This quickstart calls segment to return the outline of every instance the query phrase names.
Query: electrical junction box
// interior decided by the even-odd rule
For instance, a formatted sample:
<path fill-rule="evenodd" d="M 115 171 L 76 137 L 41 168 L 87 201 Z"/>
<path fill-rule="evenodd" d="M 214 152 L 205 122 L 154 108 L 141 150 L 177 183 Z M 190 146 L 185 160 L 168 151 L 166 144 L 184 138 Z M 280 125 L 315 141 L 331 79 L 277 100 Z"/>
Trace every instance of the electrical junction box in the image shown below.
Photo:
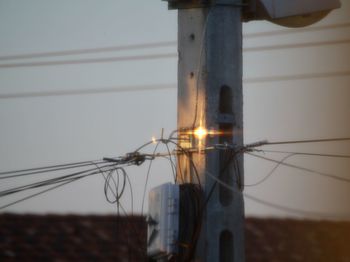
<path fill-rule="evenodd" d="M 148 256 L 156 259 L 169 256 L 169 255 L 178 253 L 178 244 L 177 244 L 179 232 L 179 217 L 180 191 L 179 186 L 171 183 L 167 183 L 152 189 L 149 194 L 149 203 L 148 228 L 147 251 Z"/>

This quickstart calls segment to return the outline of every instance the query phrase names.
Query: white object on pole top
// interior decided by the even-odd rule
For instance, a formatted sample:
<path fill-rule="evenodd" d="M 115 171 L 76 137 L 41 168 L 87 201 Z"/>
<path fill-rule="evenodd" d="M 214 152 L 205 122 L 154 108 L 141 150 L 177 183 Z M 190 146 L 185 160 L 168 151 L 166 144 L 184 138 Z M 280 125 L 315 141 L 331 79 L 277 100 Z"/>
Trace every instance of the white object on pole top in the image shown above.
<path fill-rule="evenodd" d="M 341 5 L 340 0 L 260 0 L 266 9 L 269 15 L 272 19 L 277 18 L 281 18 L 300 15 L 308 15 L 314 13 L 325 11 L 329 11 L 340 7 Z"/>
<path fill-rule="evenodd" d="M 340 0 L 247 0 L 248 5 L 244 13 L 243 18 L 245 21 L 258 20 L 264 19 L 279 25 L 289 27 L 302 27 L 310 25 L 319 21 L 325 17 L 329 12 L 342 6 Z"/>

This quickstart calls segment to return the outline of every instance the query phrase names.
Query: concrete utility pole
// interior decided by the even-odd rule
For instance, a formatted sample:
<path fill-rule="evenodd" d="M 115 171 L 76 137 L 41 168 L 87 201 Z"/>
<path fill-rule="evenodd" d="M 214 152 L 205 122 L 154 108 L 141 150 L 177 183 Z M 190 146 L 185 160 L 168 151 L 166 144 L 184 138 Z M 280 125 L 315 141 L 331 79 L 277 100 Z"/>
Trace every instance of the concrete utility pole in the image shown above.
<path fill-rule="evenodd" d="M 289 27 L 300 27 L 312 24 L 320 20 L 332 10 L 341 6 L 339 0 L 183 0 L 163 0 L 168 2 L 170 9 L 178 9 L 178 49 L 179 53 L 178 72 L 178 124 L 179 136 L 186 139 L 180 141 L 181 147 L 196 149 L 217 144 L 228 144 L 238 148 L 243 145 L 243 106 L 242 83 L 242 20 L 247 21 L 265 19 L 277 24 Z M 232 155 L 229 150 L 222 150 L 204 151 L 198 150 L 189 156 L 183 154 L 178 156 L 177 175 L 177 181 L 184 183 L 196 183 L 201 185 L 205 196 L 208 201 L 203 214 L 201 230 L 195 251 L 194 260 L 208 262 L 244 261 L 244 206 L 242 193 L 244 177 L 242 155 Z M 213 176 L 237 190 L 231 191 L 216 183 L 210 176 Z M 243 11 L 243 2 L 245 7 Z"/>
<path fill-rule="evenodd" d="M 178 130 L 202 127 L 207 130 L 214 130 L 219 131 L 219 135 L 214 134 L 195 142 L 195 147 L 216 144 L 234 144 L 238 146 L 243 145 L 243 108 L 242 85 L 242 41 L 241 0 L 192 1 L 168 0 L 170 9 L 178 9 L 178 49 L 179 53 L 178 70 Z M 198 171 L 202 186 L 206 197 L 213 188 L 214 189 L 204 211 L 201 233 L 197 245 L 194 261 L 220 262 L 231 261 L 244 261 L 244 207 L 243 198 L 241 193 L 243 181 L 243 155 L 239 156 L 234 162 L 228 153 L 213 151 L 204 153 L 200 152 L 193 153 L 191 157 Z M 187 156 L 178 156 L 178 180 L 193 183 L 198 183 Z M 208 172 L 231 186 L 237 188 L 237 192 L 230 191 L 218 184 L 209 176 Z"/>

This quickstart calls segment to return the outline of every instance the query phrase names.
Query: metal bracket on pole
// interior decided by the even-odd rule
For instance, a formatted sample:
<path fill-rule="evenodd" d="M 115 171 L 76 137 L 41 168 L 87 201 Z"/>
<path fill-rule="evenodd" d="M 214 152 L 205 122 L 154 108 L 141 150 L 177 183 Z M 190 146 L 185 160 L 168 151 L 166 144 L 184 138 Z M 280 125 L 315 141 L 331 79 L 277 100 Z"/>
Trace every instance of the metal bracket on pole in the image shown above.
<path fill-rule="evenodd" d="M 242 0 L 162 0 L 168 2 L 168 8 L 171 9 L 184 9 L 199 8 L 203 8 L 213 6 L 228 6 L 239 7 L 243 7 L 247 5 L 246 3 L 242 3 Z"/>
<path fill-rule="evenodd" d="M 168 2 L 168 8 L 171 9 L 186 9 L 197 8 L 201 8 L 208 7 L 210 4 L 210 0 L 162 0 Z"/>

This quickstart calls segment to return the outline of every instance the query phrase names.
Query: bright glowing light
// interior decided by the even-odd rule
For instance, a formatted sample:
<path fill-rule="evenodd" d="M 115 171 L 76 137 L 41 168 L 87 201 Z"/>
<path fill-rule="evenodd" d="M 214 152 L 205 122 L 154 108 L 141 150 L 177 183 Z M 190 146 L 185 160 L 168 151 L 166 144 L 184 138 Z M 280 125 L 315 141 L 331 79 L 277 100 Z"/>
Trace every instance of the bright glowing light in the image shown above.
<path fill-rule="evenodd" d="M 199 128 L 198 126 L 198 128 L 194 130 L 194 134 L 197 138 L 201 140 L 202 139 L 208 135 L 208 131 L 204 128 L 200 126 Z"/>
<path fill-rule="evenodd" d="M 152 141 L 155 145 L 157 142 L 157 141 L 155 137 L 153 135 L 152 140 Z"/>

